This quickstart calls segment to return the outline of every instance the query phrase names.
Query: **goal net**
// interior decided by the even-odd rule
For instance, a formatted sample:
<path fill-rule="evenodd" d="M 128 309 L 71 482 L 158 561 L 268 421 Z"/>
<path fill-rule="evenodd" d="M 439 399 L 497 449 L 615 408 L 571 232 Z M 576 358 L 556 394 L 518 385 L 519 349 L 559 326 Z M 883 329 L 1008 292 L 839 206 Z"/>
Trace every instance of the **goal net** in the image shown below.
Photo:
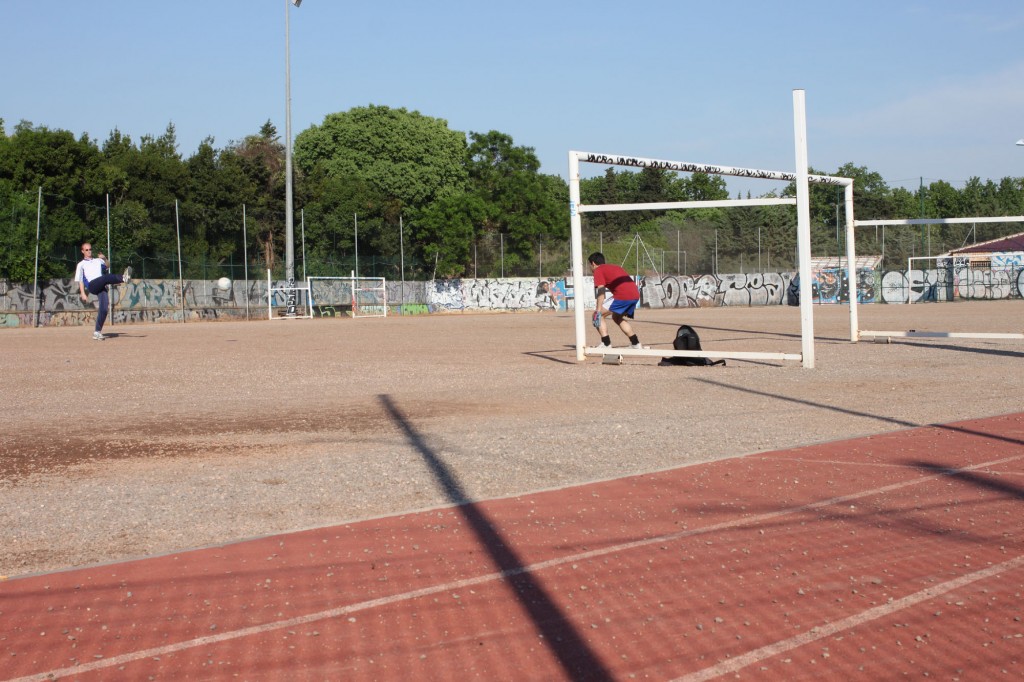
<path fill-rule="evenodd" d="M 387 301 L 386 280 L 382 277 L 308 277 L 311 306 L 315 316 L 326 317 L 337 317 L 349 314 L 353 317 L 386 317 L 388 305 Z"/>

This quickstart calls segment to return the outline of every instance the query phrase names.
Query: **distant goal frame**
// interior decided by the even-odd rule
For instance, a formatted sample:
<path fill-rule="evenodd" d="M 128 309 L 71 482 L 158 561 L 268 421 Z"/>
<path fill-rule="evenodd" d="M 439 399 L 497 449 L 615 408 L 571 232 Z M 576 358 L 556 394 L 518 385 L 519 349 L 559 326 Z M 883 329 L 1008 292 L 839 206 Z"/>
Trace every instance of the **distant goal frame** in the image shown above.
<path fill-rule="evenodd" d="M 387 317 L 388 311 L 387 285 L 385 277 L 375 277 L 357 276 L 353 273 L 348 276 L 308 276 L 307 280 L 310 290 L 310 304 L 311 310 L 318 305 L 316 299 L 314 281 L 329 281 L 348 282 L 349 290 L 349 298 L 348 303 L 351 307 L 351 314 L 352 318 L 369 317 Z M 371 294 L 374 298 L 369 304 L 363 303 L 365 294 Z M 363 284 L 371 284 L 369 287 Z"/>
<path fill-rule="evenodd" d="M 1024 340 L 1024 333 L 1012 332 L 960 332 L 904 330 L 860 330 L 859 323 L 857 295 L 850 295 L 850 341 L 856 343 L 862 339 L 919 338 L 962 338 L 985 339 Z M 1024 223 L 1024 216 L 985 216 L 979 217 L 919 219 L 854 220 L 848 223 L 846 238 L 848 249 L 847 277 L 849 282 L 856 282 L 853 265 L 855 261 L 855 229 L 859 227 L 904 226 L 919 226 L 1010 222 Z M 908 296 L 907 301 L 901 305 L 910 305 L 912 297 Z"/>
<path fill-rule="evenodd" d="M 273 286 L 271 269 L 267 269 L 267 298 L 268 320 L 275 320 L 311 319 L 313 317 L 310 293 L 308 282 L 305 286 Z M 274 297 L 276 292 L 284 292 L 287 298 L 292 292 L 300 296 L 304 295 L 305 300 L 303 304 L 293 306 L 296 312 L 292 313 L 288 312 L 289 304 L 277 308 L 285 308 L 285 313 L 276 317 L 274 315 Z M 297 312 L 301 308 L 304 314 Z"/>

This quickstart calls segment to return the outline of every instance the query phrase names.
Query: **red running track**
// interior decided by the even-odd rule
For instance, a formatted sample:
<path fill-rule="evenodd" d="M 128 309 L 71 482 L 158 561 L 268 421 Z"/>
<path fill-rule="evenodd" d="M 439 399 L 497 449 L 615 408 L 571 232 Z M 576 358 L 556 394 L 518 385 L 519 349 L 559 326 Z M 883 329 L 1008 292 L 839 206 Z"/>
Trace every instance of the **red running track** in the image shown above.
<path fill-rule="evenodd" d="M 288 534 L 153 558 L 0 582 L 0 680 L 403 680 L 769 680 L 933 678 L 990 680 L 1024 678 L 1024 413 L 743 457 L 588 485 Z M 429 450 L 417 445 L 440 483 L 455 496 L 459 485 Z"/>

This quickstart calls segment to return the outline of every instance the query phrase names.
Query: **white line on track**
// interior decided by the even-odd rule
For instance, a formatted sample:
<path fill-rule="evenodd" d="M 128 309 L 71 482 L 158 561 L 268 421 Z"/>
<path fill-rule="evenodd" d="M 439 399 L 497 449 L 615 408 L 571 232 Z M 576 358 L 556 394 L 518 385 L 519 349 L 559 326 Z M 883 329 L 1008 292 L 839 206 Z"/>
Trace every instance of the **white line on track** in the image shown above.
<path fill-rule="evenodd" d="M 195 648 L 308 624 L 436 594 L 502 580 L 525 573 L 539 572 L 548 568 L 690 537 L 755 525 L 786 516 L 835 505 L 916 485 L 961 472 L 983 469 L 1022 459 L 1023 454 L 956 469 L 952 469 L 872 489 L 781 510 L 625 543 L 561 557 L 520 567 L 347 605 L 288 619 L 276 621 L 128 653 L 87 663 L 11 679 L 6 682 L 41 682 L 127 664 L 138 660 L 166 655 Z M 806 634 L 810 641 L 867 620 L 885 615 L 884 609 L 907 600 L 923 600 L 957 587 L 1024 564 L 1024 556 L 904 598 L 884 607 L 877 607 Z M 797 637 L 748 653 L 746 657 L 776 655 L 767 651 L 773 647 L 796 647 L 806 642 Z M 694 674 L 707 674 L 713 677 L 735 668 L 722 668 L 722 672 L 707 672 L 718 670 L 718 666 Z M 689 682 L 707 677 L 688 677 L 679 680 Z M 734 665 L 732 660 L 720 666 Z"/>
<path fill-rule="evenodd" d="M 785 640 L 781 640 L 696 672 L 677 678 L 672 682 L 700 682 L 728 674 L 799 647 L 825 638 L 940 596 L 974 582 L 996 576 L 1024 565 L 1024 555 L 925 589 L 880 606 L 874 607 L 834 622 L 827 623 Z"/>

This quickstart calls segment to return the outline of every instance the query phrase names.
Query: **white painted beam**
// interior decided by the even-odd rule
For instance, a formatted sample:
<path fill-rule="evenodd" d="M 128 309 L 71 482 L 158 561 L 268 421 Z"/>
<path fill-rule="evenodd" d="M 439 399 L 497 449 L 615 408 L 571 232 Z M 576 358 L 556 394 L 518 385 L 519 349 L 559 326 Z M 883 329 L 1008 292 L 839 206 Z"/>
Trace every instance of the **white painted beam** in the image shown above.
<path fill-rule="evenodd" d="M 862 330 L 858 333 L 862 337 L 868 337 L 875 338 L 882 337 L 905 338 L 968 338 L 991 339 L 1024 339 L 1024 333 L 996 333 L 974 332 L 921 332 L 913 330 L 907 331 L 869 331 Z"/>
<path fill-rule="evenodd" d="M 626 357 L 688 357 L 695 358 L 704 357 L 714 359 L 762 360 L 783 360 L 802 361 L 802 354 L 738 351 L 686 351 L 650 349 L 650 348 L 641 349 L 606 347 L 586 347 L 585 354 L 589 356 L 620 355 Z"/>

